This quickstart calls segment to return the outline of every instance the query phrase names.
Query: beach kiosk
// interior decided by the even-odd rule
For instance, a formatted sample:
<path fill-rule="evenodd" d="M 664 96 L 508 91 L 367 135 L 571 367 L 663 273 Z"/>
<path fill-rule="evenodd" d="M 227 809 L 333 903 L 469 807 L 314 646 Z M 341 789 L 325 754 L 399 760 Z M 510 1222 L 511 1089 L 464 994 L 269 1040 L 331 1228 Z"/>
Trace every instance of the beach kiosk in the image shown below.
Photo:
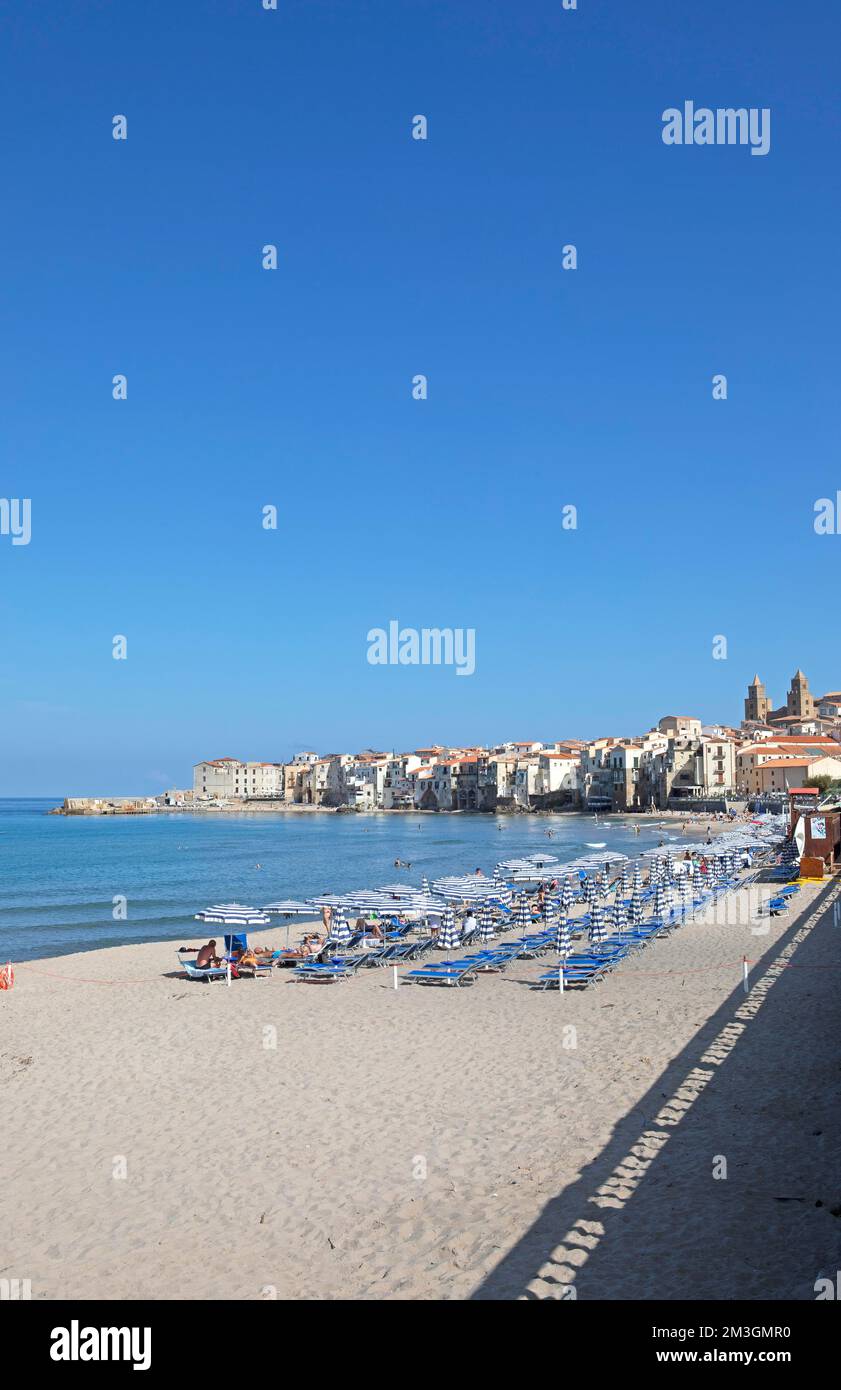
<path fill-rule="evenodd" d="M 800 855 L 800 873 L 802 877 L 821 878 L 826 873 L 832 873 L 841 863 L 841 807 L 819 807 L 820 791 L 816 788 L 800 788 L 790 790 L 790 829 Z"/>

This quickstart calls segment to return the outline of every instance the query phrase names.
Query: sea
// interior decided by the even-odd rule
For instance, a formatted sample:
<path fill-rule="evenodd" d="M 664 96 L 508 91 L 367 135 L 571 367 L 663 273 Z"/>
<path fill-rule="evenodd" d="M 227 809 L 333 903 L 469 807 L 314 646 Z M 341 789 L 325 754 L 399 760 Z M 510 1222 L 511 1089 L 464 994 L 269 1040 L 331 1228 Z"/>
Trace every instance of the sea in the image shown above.
<path fill-rule="evenodd" d="M 338 814 L 334 812 L 219 814 L 161 813 L 141 816 L 71 817 L 48 815 L 61 800 L 0 799 L 0 963 L 41 958 L 136 942 L 171 939 L 185 945 L 202 935 L 193 914 L 214 903 L 236 901 L 255 907 L 284 898 L 306 899 L 323 893 L 376 888 L 397 881 L 420 886 L 422 879 L 481 870 L 489 876 L 500 860 L 541 852 L 567 862 L 605 846 L 632 856 L 680 835 L 676 829 L 647 816 L 595 818 L 581 813 L 551 816 L 429 813 Z M 411 863 L 411 869 L 394 867 L 397 859 Z"/>

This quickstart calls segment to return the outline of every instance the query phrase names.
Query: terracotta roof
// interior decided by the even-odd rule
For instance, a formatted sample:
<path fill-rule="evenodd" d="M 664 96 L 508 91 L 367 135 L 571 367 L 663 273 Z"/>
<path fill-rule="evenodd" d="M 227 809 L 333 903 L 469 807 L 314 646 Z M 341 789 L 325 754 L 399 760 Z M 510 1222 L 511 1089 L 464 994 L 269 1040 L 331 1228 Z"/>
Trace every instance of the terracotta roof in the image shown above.
<path fill-rule="evenodd" d="M 782 758 L 777 758 L 768 760 L 762 764 L 760 770 L 765 770 L 766 768 L 787 767 L 809 767 L 816 759 Z"/>
<path fill-rule="evenodd" d="M 776 735 L 774 741 L 778 744 L 790 743 L 807 744 L 819 743 L 827 745 L 831 745 L 835 741 L 826 735 L 798 735 Z"/>

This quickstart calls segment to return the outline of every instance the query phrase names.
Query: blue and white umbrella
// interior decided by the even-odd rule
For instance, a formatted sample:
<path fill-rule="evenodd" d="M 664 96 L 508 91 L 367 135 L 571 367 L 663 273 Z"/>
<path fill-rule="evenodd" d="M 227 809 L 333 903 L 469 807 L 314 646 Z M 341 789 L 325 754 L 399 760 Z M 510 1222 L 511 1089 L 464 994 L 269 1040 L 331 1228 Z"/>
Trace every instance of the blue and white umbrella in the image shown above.
<path fill-rule="evenodd" d="M 348 925 L 347 920 L 342 909 L 338 908 L 335 912 L 332 918 L 328 940 L 331 944 L 343 945 L 350 940 L 352 934 Z"/>
<path fill-rule="evenodd" d="M 195 914 L 195 919 L 212 925 L 235 926 L 245 930 L 271 926 L 271 920 L 266 912 L 236 903 L 227 903 L 214 905 Z"/>
<path fill-rule="evenodd" d="M 629 920 L 632 925 L 637 926 L 641 924 L 643 920 L 643 907 L 641 882 L 635 878 L 632 891 L 629 913 Z"/>
<path fill-rule="evenodd" d="M 565 957 L 568 956 L 572 948 L 572 941 L 570 924 L 568 920 L 563 916 L 559 919 L 556 934 L 556 949 L 559 954 Z"/>
<path fill-rule="evenodd" d="M 432 887 L 432 892 L 441 897 L 454 901 L 481 901 L 489 896 L 490 885 L 488 879 L 479 875 L 461 875 L 445 877 L 434 881 Z"/>
<path fill-rule="evenodd" d="M 564 879 L 561 888 L 560 898 L 561 908 L 564 913 L 568 913 L 572 906 L 574 896 L 571 878 L 568 874 Z"/>
<path fill-rule="evenodd" d="M 437 945 L 445 950 L 452 950 L 460 945 L 460 936 L 453 907 L 448 903 L 443 913 L 437 940 Z"/>
<path fill-rule="evenodd" d="M 625 902 L 617 891 L 613 906 L 613 932 L 623 932 L 627 924 L 627 915 Z"/>
<path fill-rule="evenodd" d="M 531 911 L 526 896 L 522 893 L 517 900 L 514 911 L 514 925 L 520 928 L 524 932 L 530 928 L 531 924 Z"/>
<path fill-rule="evenodd" d="M 606 935 L 604 924 L 604 911 L 601 903 L 597 901 L 592 904 L 590 912 L 589 938 L 591 943 L 599 944 L 605 939 Z"/>
<path fill-rule="evenodd" d="M 688 914 L 693 904 L 693 898 L 690 875 L 687 871 L 682 877 L 680 888 L 681 907 L 684 917 Z"/>
<path fill-rule="evenodd" d="M 486 902 L 481 905 L 479 916 L 479 939 L 484 942 L 491 941 L 495 935 L 493 914 L 489 903 Z"/>
<path fill-rule="evenodd" d="M 531 926 L 531 912 L 525 895 L 521 895 L 517 901 L 514 911 L 513 925 L 520 930 L 523 940 Z"/>
<path fill-rule="evenodd" d="M 313 904 L 293 899 L 286 899 L 277 901 L 264 906 L 262 910 L 266 914 L 291 917 L 297 915 L 314 917 Z"/>

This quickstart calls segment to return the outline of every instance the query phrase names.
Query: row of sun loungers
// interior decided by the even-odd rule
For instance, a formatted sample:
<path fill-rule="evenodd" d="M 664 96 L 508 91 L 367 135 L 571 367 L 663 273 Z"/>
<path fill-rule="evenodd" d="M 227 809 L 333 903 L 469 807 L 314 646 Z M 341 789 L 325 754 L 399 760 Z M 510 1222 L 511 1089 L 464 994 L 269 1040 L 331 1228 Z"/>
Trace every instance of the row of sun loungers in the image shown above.
<path fill-rule="evenodd" d="M 712 903 L 717 897 L 749 881 L 733 878 L 704 888 L 686 907 L 677 906 L 662 916 L 608 935 L 601 943 L 577 948 L 563 963 L 563 988 L 582 987 L 601 980 L 626 957 L 661 935 L 666 935 L 684 923 L 688 915 Z M 353 935 L 341 955 L 322 955 L 296 963 L 291 973 L 295 980 L 309 983 L 349 981 L 360 969 L 416 963 L 436 944 L 433 936 L 407 940 L 413 926 L 394 920 L 388 930 L 383 944 L 372 950 L 354 951 L 366 935 L 361 932 Z M 515 959 L 531 960 L 556 950 L 556 928 L 528 932 L 518 938 L 478 950 L 457 959 L 427 962 L 402 977 L 412 983 L 457 988 L 472 985 L 481 974 L 503 972 Z M 786 885 L 767 903 L 765 911 L 772 916 L 787 910 L 800 885 L 785 881 L 797 876 L 796 868 L 781 866 L 771 871 L 772 880 Z M 179 955 L 180 964 L 190 978 L 207 980 L 226 976 L 227 966 L 201 968 Z M 560 988 L 560 961 L 558 967 L 541 975 L 532 987 L 544 990 Z M 278 952 L 275 957 L 260 962 L 252 974 L 270 976 L 275 965 L 289 964 L 289 956 Z M 573 939 L 578 941 L 589 925 L 589 914 L 569 921 Z M 462 934 L 459 948 L 471 945 L 479 931 Z M 510 913 L 505 913 L 497 929 L 503 932 L 511 930 Z M 644 901 L 654 896 L 648 888 L 641 894 Z"/>

